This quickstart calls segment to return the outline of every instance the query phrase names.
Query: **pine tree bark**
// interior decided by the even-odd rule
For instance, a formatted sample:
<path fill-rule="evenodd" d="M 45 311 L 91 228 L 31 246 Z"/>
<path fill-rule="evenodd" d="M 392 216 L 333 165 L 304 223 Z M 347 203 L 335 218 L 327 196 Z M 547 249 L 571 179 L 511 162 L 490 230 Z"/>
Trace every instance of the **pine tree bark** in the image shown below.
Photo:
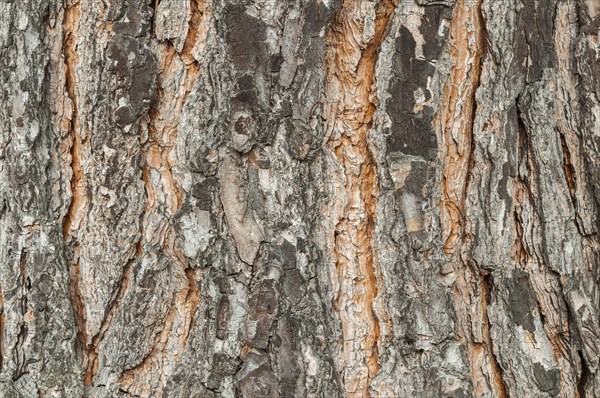
<path fill-rule="evenodd" d="M 587 0 L 0 0 L 0 397 L 600 397 L 600 207 L 600 1 Z"/>

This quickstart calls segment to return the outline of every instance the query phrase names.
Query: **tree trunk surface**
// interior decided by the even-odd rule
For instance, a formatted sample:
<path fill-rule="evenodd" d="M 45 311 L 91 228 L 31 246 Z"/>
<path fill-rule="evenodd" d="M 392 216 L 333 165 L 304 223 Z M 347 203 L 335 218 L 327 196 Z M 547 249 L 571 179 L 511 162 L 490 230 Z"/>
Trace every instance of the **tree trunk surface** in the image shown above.
<path fill-rule="evenodd" d="M 600 397 L 600 0 L 0 0 L 0 397 L 103 397 L 326 397 Z"/>

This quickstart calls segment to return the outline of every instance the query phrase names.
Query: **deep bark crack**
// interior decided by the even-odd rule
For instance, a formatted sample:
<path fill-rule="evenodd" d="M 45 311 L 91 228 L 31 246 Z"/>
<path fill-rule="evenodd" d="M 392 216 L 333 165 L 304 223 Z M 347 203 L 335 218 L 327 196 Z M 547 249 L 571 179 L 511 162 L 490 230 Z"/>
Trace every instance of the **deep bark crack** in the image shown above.
<path fill-rule="evenodd" d="M 92 337 L 89 345 L 85 347 L 84 364 L 84 384 L 91 385 L 98 368 L 98 347 L 116 314 L 124 296 L 128 289 L 133 271 L 132 267 L 140 253 L 141 247 L 141 237 L 137 244 L 138 247 L 136 256 L 128 261 L 123 271 L 123 276 L 119 281 L 115 296 L 109 303 L 107 308 L 98 333 Z"/>
<path fill-rule="evenodd" d="M 459 0 L 455 7 L 450 29 L 450 56 L 455 61 L 443 93 L 442 107 L 438 121 L 441 125 L 444 145 L 444 157 L 442 191 L 442 217 L 445 239 L 445 250 L 447 254 L 458 254 L 457 250 L 464 239 L 465 216 L 464 218 L 466 193 L 474 160 L 472 144 L 476 102 L 475 94 L 479 85 L 484 49 L 484 24 L 481 9 L 481 0 Z M 457 117 L 457 107 L 461 115 Z"/>
<path fill-rule="evenodd" d="M 344 387 L 349 396 L 369 397 L 370 386 L 379 369 L 378 343 L 380 332 L 379 321 L 372 305 L 378 295 L 377 280 L 375 267 L 373 238 L 379 189 L 377 177 L 376 163 L 368 143 L 368 134 L 372 127 L 376 104 L 372 98 L 375 81 L 375 70 L 378 53 L 396 4 L 386 0 L 375 5 L 374 36 L 366 43 L 357 43 L 359 25 L 364 22 L 365 16 L 361 14 L 361 2 L 345 2 L 339 11 L 329 33 L 330 47 L 326 65 L 329 83 L 337 88 L 342 98 L 332 103 L 330 113 L 332 126 L 341 126 L 338 136 L 329 139 L 328 145 L 339 162 L 345 185 L 342 190 L 348 199 L 336 223 L 334 234 L 334 254 L 336 261 L 336 276 L 340 286 L 333 303 L 334 309 L 340 312 L 344 342 L 342 371 Z M 349 65 L 357 54 L 359 59 L 355 69 Z M 355 335 L 363 327 L 365 335 Z M 357 305 L 357 309 L 354 313 L 348 308 Z M 360 340 L 358 352 L 355 340 Z"/>
<path fill-rule="evenodd" d="M 77 98 L 76 90 L 77 78 L 76 73 L 77 57 L 74 46 L 76 33 L 80 17 L 79 2 L 76 1 L 64 9 L 62 28 L 62 32 L 64 64 L 66 69 L 65 76 L 65 89 L 71 101 L 72 109 L 69 126 L 69 134 L 71 157 L 71 165 L 72 175 L 70 184 L 72 197 L 63 221 L 63 239 L 71 244 L 71 265 L 69 269 L 70 289 L 70 298 L 74 313 L 75 322 L 78 330 L 77 337 L 82 354 L 85 358 L 85 348 L 87 341 L 85 306 L 79 288 L 80 275 L 79 254 L 79 248 L 73 230 L 78 228 L 74 225 L 80 222 L 81 211 L 86 205 L 87 199 L 86 195 L 85 180 L 81 164 L 82 141 L 79 129 Z"/>
<path fill-rule="evenodd" d="M 489 275 L 482 275 L 468 254 L 472 239 L 466 230 L 468 226 L 466 200 L 475 162 L 475 148 L 473 144 L 473 132 L 477 107 L 476 93 L 480 83 L 485 45 L 485 23 L 481 8 L 482 0 L 457 0 L 450 27 L 450 54 L 453 64 L 443 92 L 442 108 L 437 119 L 441 130 L 443 141 L 442 198 L 441 205 L 445 252 L 453 258 L 458 275 L 455 287 L 455 308 L 458 318 L 458 335 L 462 337 L 467 347 L 473 385 L 477 386 L 473 393 L 478 396 L 490 394 L 500 397 L 508 396 L 501 368 L 493 352 L 493 344 L 490 332 L 491 323 L 487 313 L 491 297 Z"/>
<path fill-rule="evenodd" d="M 493 350 L 493 341 L 490 332 L 491 322 L 488 313 L 488 308 L 491 303 L 491 296 L 493 285 L 493 280 L 490 274 L 481 277 L 482 291 L 482 311 L 486 314 L 484 319 L 485 323 L 484 328 L 485 348 L 489 357 L 491 366 L 493 370 L 492 374 L 497 387 L 497 394 L 499 398 L 503 398 L 508 397 L 508 389 L 504 380 L 503 371 Z"/>
<path fill-rule="evenodd" d="M 514 196 L 515 204 L 514 214 L 516 238 L 515 245 L 515 262 L 525 267 L 530 256 L 530 252 L 528 249 L 524 233 L 523 207 L 529 202 L 534 209 L 533 202 L 533 196 L 530 185 L 528 181 L 531 170 L 529 146 L 530 144 L 527 130 L 523 122 L 520 111 L 518 107 L 518 98 L 516 105 L 518 131 L 517 132 L 517 166 L 518 170 L 516 179 Z M 524 165 L 528 173 L 523 175 L 520 168 Z"/>
<path fill-rule="evenodd" d="M 195 312 L 198 305 L 200 292 L 196 284 L 194 271 L 186 259 L 175 247 L 175 230 L 170 220 L 180 210 L 183 200 L 183 192 L 175 178 L 170 154 L 174 147 L 179 131 L 179 119 L 198 75 L 200 71 L 200 66 L 193 53 L 198 34 L 203 27 L 205 12 L 203 0 L 190 0 L 191 13 L 188 30 L 182 51 L 178 53 L 170 41 L 158 42 L 159 68 L 157 91 L 157 100 L 149 112 L 148 141 L 142 150 L 143 163 L 142 168 L 142 176 L 146 192 L 147 202 L 142 219 L 142 230 L 147 217 L 159 202 L 165 206 L 169 225 L 163 233 L 162 243 L 156 249 L 164 252 L 174 263 L 179 264 L 187 282 L 185 287 L 178 291 L 174 291 L 170 309 L 162 323 L 162 327 L 155 333 L 152 348 L 139 364 L 122 372 L 118 382 L 124 391 L 130 393 L 147 388 L 145 374 L 153 369 L 153 363 L 167 361 L 167 357 L 172 356 L 168 350 L 173 341 L 177 341 L 180 347 L 177 356 L 184 352 L 193 325 Z M 158 381 L 158 390 L 154 392 L 159 395 L 164 387 L 165 369 L 162 364 Z M 160 184 L 154 186 L 151 176 L 152 171 L 161 174 Z M 172 79 L 178 79 L 181 68 L 185 70 L 182 81 L 175 85 L 171 84 Z M 138 253 L 142 252 L 142 248 L 147 243 L 142 232 Z M 184 320 L 179 324 L 175 324 L 175 318 L 184 313 Z M 160 196 L 156 195 L 157 190 L 164 192 L 164 204 Z M 156 1 L 155 11 L 159 5 Z"/>
<path fill-rule="evenodd" d="M 63 24 L 63 49 L 64 61 L 66 69 L 65 80 L 65 89 L 68 94 L 72 104 L 72 112 L 69 135 L 71 140 L 71 162 L 72 176 L 71 183 L 72 199 L 63 222 L 63 237 L 66 239 L 72 235 L 73 224 L 79 215 L 78 211 L 85 203 L 85 189 L 83 189 L 84 179 L 83 171 L 81 165 L 81 150 L 83 145 L 79 131 L 78 111 L 76 89 L 77 80 L 76 73 L 77 56 L 74 47 L 74 43 L 76 31 L 80 16 L 79 4 L 78 2 L 64 9 Z"/>

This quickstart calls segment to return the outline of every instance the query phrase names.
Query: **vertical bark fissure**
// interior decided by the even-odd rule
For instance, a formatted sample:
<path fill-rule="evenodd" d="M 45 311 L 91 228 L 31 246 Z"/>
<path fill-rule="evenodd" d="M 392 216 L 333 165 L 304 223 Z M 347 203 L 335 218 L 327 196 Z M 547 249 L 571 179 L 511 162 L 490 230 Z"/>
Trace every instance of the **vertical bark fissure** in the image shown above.
<path fill-rule="evenodd" d="M 581 236 L 588 239 L 594 236 L 593 234 L 587 233 L 579 221 L 580 219 L 576 189 L 577 191 L 576 182 L 576 170 L 571 159 L 572 156 L 567 143 L 565 135 L 563 132 L 559 132 L 562 152 L 563 171 L 572 203 L 574 213 L 573 222 Z"/>
<path fill-rule="evenodd" d="M 154 341 L 151 349 L 147 356 L 145 356 L 139 364 L 130 369 L 127 369 L 123 371 L 119 379 L 118 383 L 123 386 L 125 391 L 129 391 L 136 381 L 136 374 L 148 370 L 152 369 L 152 362 L 157 357 L 158 353 L 162 353 L 168 345 L 169 334 L 171 333 L 174 319 L 174 314 L 176 310 L 176 292 L 173 295 L 171 308 L 163 322 L 163 326 L 161 330 L 155 334 Z M 164 366 L 160 366 L 160 372 L 159 379 L 163 381 Z M 155 393 L 162 393 L 158 391 Z"/>
<path fill-rule="evenodd" d="M 71 101 L 72 111 L 69 126 L 69 134 L 71 157 L 71 169 L 72 173 L 71 182 L 71 201 L 63 221 L 63 239 L 71 244 L 72 250 L 71 265 L 69 269 L 70 289 L 70 298 L 74 312 L 74 316 L 78 331 L 77 335 L 83 353 L 87 340 L 85 306 L 79 288 L 80 275 L 79 254 L 78 245 L 73 234 L 74 224 L 80 222 L 81 212 L 86 203 L 85 179 L 81 164 L 81 153 L 83 143 L 81 137 L 78 116 L 77 96 L 76 92 L 77 78 L 76 74 L 77 56 L 75 50 L 76 29 L 80 18 L 79 1 L 75 1 L 64 9 L 62 28 L 63 46 L 62 51 L 66 68 L 65 79 L 65 89 Z"/>
<path fill-rule="evenodd" d="M 189 306 L 188 310 L 190 315 L 189 325 L 186 332 L 184 336 L 184 345 L 186 345 L 191 331 L 194 326 L 195 318 L 195 312 L 198 306 L 199 302 L 200 295 L 200 291 L 196 283 L 194 270 L 190 265 L 185 269 L 185 273 L 188 281 L 188 289 L 186 293 L 186 297 L 185 301 Z"/>
<path fill-rule="evenodd" d="M 79 9 L 78 2 L 65 7 L 63 18 L 63 48 L 64 62 L 66 67 L 65 84 L 65 88 L 71 101 L 72 107 L 72 114 L 70 122 L 70 129 L 69 133 L 71 141 L 71 163 L 72 175 L 71 184 L 72 198 L 67 213 L 63 222 L 63 235 L 65 239 L 70 236 L 73 223 L 78 215 L 78 211 L 82 202 L 85 198 L 81 196 L 81 186 L 84 178 L 81 163 L 81 150 L 82 142 L 79 127 L 76 88 L 77 81 L 76 72 L 77 57 L 74 46 L 77 25 L 79 18 Z"/>
<path fill-rule="evenodd" d="M 483 311 L 485 314 L 485 321 L 484 330 L 487 332 L 484 334 L 485 342 L 490 358 L 490 363 L 493 370 L 492 374 L 494 378 L 494 381 L 498 387 L 498 397 L 509 397 L 507 387 L 504 378 L 503 371 L 493 350 L 493 342 L 489 331 L 491 323 L 487 310 L 491 302 L 491 296 L 493 285 L 493 279 L 489 274 L 481 278 L 482 284 L 482 291 Z"/>
<path fill-rule="evenodd" d="M 591 374 L 583 354 L 581 350 L 578 350 L 579 359 L 581 364 L 581 374 L 578 381 L 577 387 L 577 391 L 579 395 L 579 398 L 586 398 L 586 386 L 590 379 Z"/>
<path fill-rule="evenodd" d="M 85 347 L 84 360 L 84 384 L 91 385 L 98 368 L 98 347 L 101 341 L 109 327 L 129 286 L 133 270 L 132 267 L 137 258 L 137 256 L 128 261 L 123 271 L 123 275 L 118 284 L 115 297 L 109 304 L 99 330 L 97 334 L 91 338 L 90 344 Z M 140 242 L 138 242 L 138 256 L 140 249 Z"/>
<path fill-rule="evenodd" d="M 481 10 L 481 0 L 459 0 L 456 5 L 450 28 L 450 55 L 453 62 L 449 77 L 443 92 L 442 108 L 439 115 L 444 145 L 444 161 L 442 175 L 442 218 L 445 240 L 445 252 L 450 255 L 458 254 L 457 249 L 464 240 L 465 210 L 465 197 L 473 161 L 472 138 L 476 104 L 475 94 L 479 84 L 484 48 L 484 31 Z"/>
<path fill-rule="evenodd" d="M 189 336 L 194 322 L 194 314 L 199 302 L 199 290 L 195 282 L 195 278 L 193 269 L 175 248 L 172 255 L 179 257 L 179 259 L 185 266 L 185 273 L 187 285 L 184 289 L 174 292 L 171 302 L 171 306 L 169 312 L 162 323 L 162 328 L 156 334 L 150 351 L 139 364 L 132 368 L 123 371 L 118 383 L 130 389 L 136 383 L 137 374 L 150 370 L 154 361 L 160 361 L 160 390 L 155 392 L 159 397 L 161 394 L 166 382 L 165 359 L 170 354 L 167 350 L 171 345 L 171 340 L 175 334 L 178 339 L 179 346 L 177 351 L 171 354 L 174 358 L 177 361 L 187 345 Z M 183 317 L 187 319 L 184 323 L 183 330 L 178 334 L 178 330 L 174 329 L 175 317 L 181 317 L 183 311 Z M 174 241 L 166 243 L 166 246 L 170 246 Z"/>
<path fill-rule="evenodd" d="M 517 263 L 529 273 L 535 295 L 535 301 L 544 333 L 548 339 L 555 360 L 560 368 L 564 363 L 573 364 L 568 344 L 571 337 L 571 321 L 559 322 L 553 320 L 555 308 L 551 298 L 549 306 L 548 299 L 549 291 L 546 286 L 542 285 L 543 281 L 550 279 L 563 289 L 560 274 L 550 268 L 548 260 L 542 253 L 543 249 L 534 243 L 529 242 L 523 232 L 527 222 L 537 224 L 543 218 L 540 212 L 540 202 L 536 200 L 536 193 L 538 189 L 536 182 L 542 172 L 537 166 L 531 134 L 525 122 L 523 105 L 520 95 L 516 101 L 516 107 L 518 131 L 518 152 L 517 159 L 519 167 L 514 185 L 515 211 L 519 211 L 517 237 L 523 249 L 523 261 Z M 569 312 L 568 306 L 561 292 L 557 292 L 556 300 L 561 302 L 565 311 Z M 570 382 L 564 380 L 566 372 L 561 368 L 561 379 L 563 387 Z M 530 213 L 528 217 L 521 217 L 522 212 Z M 567 314 L 566 319 L 571 320 L 571 316 Z M 540 274 L 547 276 L 539 278 Z"/>
<path fill-rule="evenodd" d="M 565 80 L 565 84 L 558 89 L 558 130 L 562 152 L 563 173 L 568 188 L 574 211 L 574 223 L 579 233 L 595 247 L 598 245 L 596 229 L 591 225 L 590 214 L 586 214 L 585 210 L 588 204 L 585 199 L 588 182 L 587 175 L 583 172 L 585 168 L 585 161 L 582 149 L 583 141 L 577 129 L 580 128 L 582 116 L 579 110 L 582 106 L 579 89 L 580 78 L 574 76 L 573 71 L 576 67 L 576 62 L 571 53 L 575 44 L 572 37 L 571 24 L 576 23 L 578 11 L 569 8 L 575 5 L 568 1 L 556 3 L 554 31 L 556 53 L 558 78 Z"/>
<path fill-rule="evenodd" d="M 178 105 L 178 112 L 172 117 L 178 117 L 183 109 L 198 75 L 200 66 L 198 61 L 194 58 L 193 51 L 204 15 L 202 6 L 205 2 L 202 0 L 190 0 L 190 12 L 191 12 L 187 34 L 181 53 L 177 53 L 172 44 L 168 42 L 166 44 L 166 56 L 163 64 L 163 68 L 159 76 L 159 83 L 157 87 L 159 91 L 159 100 L 164 93 L 161 88 L 161 81 L 165 80 L 164 76 L 160 77 L 164 73 L 170 72 L 172 62 L 175 56 L 179 56 L 185 65 L 186 73 L 183 85 L 185 88 L 185 92 L 181 101 Z M 172 185 L 176 192 L 177 202 L 176 206 L 172 211 L 171 216 L 181 207 L 182 201 L 182 194 L 181 189 L 174 180 L 172 171 L 168 157 L 173 147 L 178 131 L 176 126 L 175 131 L 169 133 L 166 145 L 162 145 L 163 165 L 167 167 Z M 194 270 L 180 253 L 176 253 L 175 256 L 184 266 L 183 270 L 188 281 L 187 292 L 186 296 L 193 305 L 192 312 L 194 311 L 198 301 L 199 292 L 195 282 Z M 156 133 L 157 131 L 154 121 L 160 116 L 160 109 L 156 109 L 153 116 L 151 114 L 150 129 L 154 133 L 150 135 L 154 140 L 154 144 L 161 146 L 157 139 Z M 157 0 L 156 7 L 158 7 L 159 0 Z M 193 313 L 191 321 L 193 324 Z M 144 179 L 145 182 L 150 180 Z M 190 323 L 190 330 L 192 326 Z"/>
<path fill-rule="evenodd" d="M 21 323 L 17 339 L 17 344 L 14 350 L 17 354 L 22 353 L 22 356 L 18 362 L 18 371 L 14 377 L 17 378 L 27 373 L 29 364 L 26 360 L 26 353 L 24 348 L 29 331 L 27 319 L 31 314 L 28 308 L 29 282 L 30 280 L 28 274 L 27 251 L 24 247 L 19 254 L 19 271 L 20 281 L 19 285 L 21 291 L 19 303 L 20 311 L 24 318 L 25 322 Z"/>
<path fill-rule="evenodd" d="M 482 59 L 485 52 L 485 25 L 481 8 L 481 0 L 458 0 L 455 6 L 450 28 L 450 56 L 453 62 L 448 80 L 444 88 L 442 106 L 438 119 L 441 128 L 443 144 L 442 195 L 441 213 L 444 236 L 444 251 L 454 259 L 458 274 L 455 290 L 455 308 L 459 319 L 458 336 L 466 341 L 473 385 L 478 386 L 473 393 L 477 396 L 491 393 L 499 397 L 507 397 L 508 393 L 501 367 L 493 351 L 493 342 L 490 332 L 491 324 L 488 313 L 491 297 L 489 276 L 481 275 L 476 265 L 471 263 L 468 252 L 472 239 L 465 230 L 467 220 L 465 203 L 475 159 L 473 140 L 473 132 L 476 114 L 476 93 L 480 83 L 482 67 Z"/>
<path fill-rule="evenodd" d="M 157 102 L 150 108 L 148 127 L 149 134 L 148 141 L 142 150 L 142 173 L 147 199 L 147 204 L 142 215 L 142 233 L 138 251 L 140 255 L 146 241 L 143 231 L 147 218 L 161 199 L 156 194 L 157 190 L 164 192 L 166 203 L 160 203 L 166 207 L 165 216 L 169 225 L 158 249 L 163 252 L 176 263 L 180 265 L 187 284 L 183 289 L 174 292 L 169 311 L 156 334 L 150 351 L 139 364 L 122 372 L 118 382 L 123 388 L 131 393 L 132 389 L 143 389 L 144 378 L 139 376 L 152 369 L 154 361 L 160 362 L 160 389 L 164 388 L 166 378 L 164 362 L 169 355 L 178 357 L 184 350 L 195 321 L 194 317 L 199 301 L 199 290 L 196 284 L 194 269 L 175 246 L 175 231 L 172 224 L 173 216 L 180 210 L 183 200 L 183 191 L 175 179 L 172 162 L 170 155 L 174 148 L 179 130 L 179 120 L 200 70 L 200 66 L 193 53 L 197 38 L 204 16 L 204 2 L 200 0 L 191 0 L 187 34 L 181 52 L 178 52 L 170 41 L 158 43 L 159 67 L 157 90 Z M 173 329 L 176 315 L 183 313 L 185 319 L 182 331 Z M 168 353 L 171 341 L 177 337 L 180 348 L 177 353 Z M 160 185 L 154 185 L 151 176 L 153 170 L 161 174 Z M 169 83 L 184 69 L 182 81 L 175 87 Z M 155 14 L 158 9 L 159 1 L 155 2 Z"/>
<path fill-rule="evenodd" d="M 171 42 L 160 43 L 162 59 L 159 59 L 160 70 L 158 78 L 157 91 L 157 104 L 150 110 L 149 133 L 149 147 L 144 151 L 145 167 L 149 166 L 160 171 L 168 182 L 169 186 L 165 186 L 165 193 L 169 196 L 168 205 L 171 216 L 181 207 L 182 193 L 173 178 L 173 173 L 169 158 L 169 154 L 172 150 L 177 137 L 178 121 L 173 119 L 179 118 L 199 71 L 199 66 L 192 53 L 203 15 L 200 9 L 201 0 L 191 0 L 190 5 L 191 14 L 186 38 L 181 53 L 177 52 Z M 176 58 L 184 64 L 185 74 L 182 84 L 186 92 L 178 99 L 174 109 L 170 109 L 169 104 L 164 104 L 165 94 L 164 82 L 172 78 L 172 74 L 179 72 L 177 68 L 173 66 Z M 151 181 L 145 177 L 146 189 L 150 192 L 151 188 L 147 185 Z M 168 93 L 174 97 L 178 97 L 177 93 Z M 154 205 L 152 200 L 150 206 Z"/>
<path fill-rule="evenodd" d="M 330 56 L 327 62 L 328 83 L 337 89 L 342 98 L 331 105 L 332 126 L 340 129 L 339 135 L 329 139 L 327 144 L 339 162 L 345 185 L 342 189 L 348 199 L 335 225 L 334 251 L 336 274 L 340 287 L 334 299 L 334 307 L 340 314 L 344 341 L 343 348 L 342 376 L 344 387 L 349 396 L 370 397 L 369 387 L 379 368 L 378 341 L 380 333 L 379 322 L 373 308 L 373 303 L 378 294 L 372 239 L 374 232 L 378 186 L 376 164 L 368 143 L 368 134 L 371 129 L 376 106 L 373 97 L 377 56 L 395 5 L 392 1 L 384 0 L 375 5 L 374 34 L 367 43 L 357 42 L 362 20 L 354 19 L 363 12 L 361 2 L 346 1 L 339 11 L 329 33 L 330 45 L 329 52 Z M 359 345 L 362 352 L 356 353 L 356 339 L 362 340 Z M 359 58 L 355 68 L 351 67 L 354 57 Z"/>
<path fill-rule="evenodd" d="M 517 176 L 515 183 L 515 191 L 513 196 L 515 201 L 515 208 L 514 213 L 516 238 L 515 247 L 515 256 L 514 261 L 524 267 L 525 267 L 530 256 L 530 253 L 527 246 L 524 234 L 524 221 L 522 215 L 524 206 L 526 202 L 531 203 L 533 209 L 533 197 L 528 179 L 530 178 L 531 166 L 529 147 L 530 143 L 528 137 L 527 131 L 522 119 L 518 104 L 518 97 L 516 102 L 517 124 L 517 165 L 518 169 Z M 521 167 L 525 166 L 526 173 L 522 173 Z"/>

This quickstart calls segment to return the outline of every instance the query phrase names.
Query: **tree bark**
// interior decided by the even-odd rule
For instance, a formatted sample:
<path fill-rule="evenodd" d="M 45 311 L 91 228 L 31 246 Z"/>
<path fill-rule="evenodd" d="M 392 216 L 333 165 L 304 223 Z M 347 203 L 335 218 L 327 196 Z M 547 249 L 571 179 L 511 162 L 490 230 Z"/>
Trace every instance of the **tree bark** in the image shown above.
<path fill-rule="evenodd" d="M 0 396 L 5 397 L 594 397 L 600 397 L 600 41 L 600 1 L 585 0 L 0 0 Z"/>

